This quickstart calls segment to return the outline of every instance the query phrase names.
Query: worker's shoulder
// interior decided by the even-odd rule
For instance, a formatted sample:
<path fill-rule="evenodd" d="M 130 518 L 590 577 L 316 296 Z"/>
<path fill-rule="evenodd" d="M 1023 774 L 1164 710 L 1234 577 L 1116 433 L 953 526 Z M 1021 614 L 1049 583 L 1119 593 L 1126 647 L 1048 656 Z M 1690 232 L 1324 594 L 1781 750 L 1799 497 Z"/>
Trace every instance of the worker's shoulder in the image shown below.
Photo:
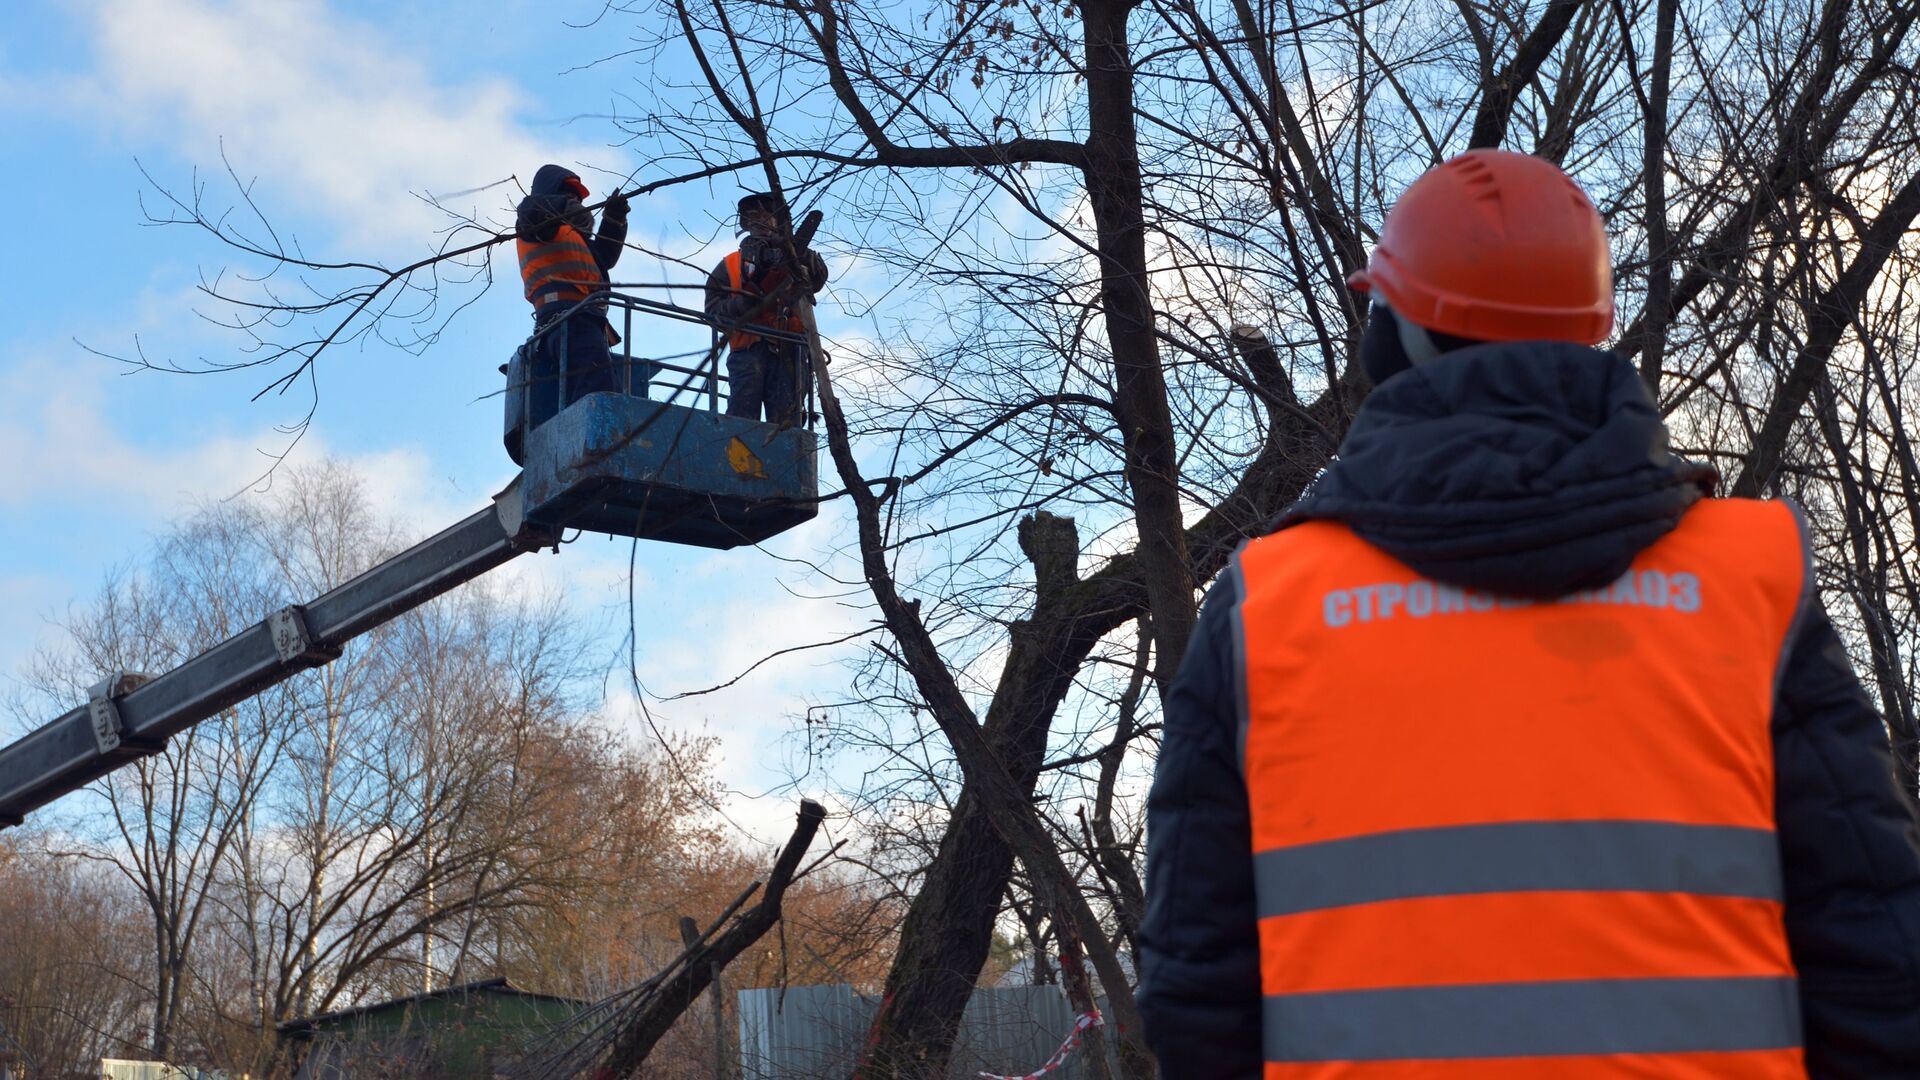
<path fill-rule="evenodd" d="M 1723 553 L 1739 553 L 1746 556 L 1772 555 L 1796 564 L 1803 560 L 1807 551 L 1805 518 L 1800 508 L 1788 499 L 1703 498 L 1687 510 L 1679 526 L 1671 536 L 1681 544 L 1691 540 Z"/>
<path fill-rule="evenodd" d="M 1644 551 L 1634 565 L 1641 572 L 1680 571 L 1729 586 L 1746 595 L 1767 598 L 1780 617 L 1791 624 L 1808 601 L 1815 582 L 1805 524 L 1799 508 L 1786 499 L 1710 498 L 1698 501 L 1686 511 L 1678 526 Z"/>
<path fill-rule="evenodd" d="M 1334 519 L 1291 519 L 1283 516 L 1267 531 L 1244 540 L 1234 554 L 1234 560 L 1242 565 L 1287 557 L 1308 549 L 1318 549 L 1344 544 L 1364 546 L 1349 525 Z"/>
<path fill-rule="evenodd" d="M 1687 512 L 1688 519 L 1710 520 L 1716 523 L 1744 522 L 1748 523 L 1769 522 L 1776 524 L 1798 521 L 1803 514 L 1798 506 L 1788 499 L 1771 499 L 1728 496 L 1699 499 Z"/>

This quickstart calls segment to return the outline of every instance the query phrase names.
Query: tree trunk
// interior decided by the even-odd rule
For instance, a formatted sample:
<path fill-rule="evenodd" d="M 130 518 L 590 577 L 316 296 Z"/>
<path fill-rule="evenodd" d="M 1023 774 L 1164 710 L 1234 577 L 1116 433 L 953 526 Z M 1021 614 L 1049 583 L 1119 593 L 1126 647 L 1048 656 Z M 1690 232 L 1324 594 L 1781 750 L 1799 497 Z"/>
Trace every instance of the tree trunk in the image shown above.
<path fill-rule="evenodd" d="M 1097 0 L 1085 9 L 1083 21 L 1089 116 L 1085 181 L 1096 229 L 1101 275 L 1101 302 L 1115 375 L 1114 404 L 1122 425 L 1126 475 L 1133 497 L 1139 560 L 1153 614 L 1157 684 L 1164 693 L 1179 665 L 1196 620 L 1195 585 L 1186 550 L 1179 487 L 1178 460 L 1149 287 L 1142 181 L 1135 122 L 1134 81 L 1126 23 L 1134 4 L 1126 0 Z"/>
<path fill-rule="evenodd" d="M 1011 871 L 1012 855 L 981 806 L 974 780 L 967 780 L 935 863 L 905 919 L 888 986 L 856 1076 L 868 1080 L 942 1078 L 958 1020 L 991 946 L 992 925 Z M 1139 561 L 1130 555 L 1115 559 L 1093 577 L 1060 586 L 1057 594 L 1042 586 L 1033 618 L 1011 627 L 1008 658 L 982 731 L 992 746 L 1033 745 L 1036 767 L 1054 714 L 1086 656 L 1103 636 L 1148 610 Z M 1275 371 L 1254 370 L 1271 405 L 1268 444 L 1227 498 L 1194 527 L 1187 541 L 1203 574 L 1213 575 L 1244 536 L 1299 495 L 1331 454 L 1364 390 L 1356 373 L 1304 408 L 1292 404 L 1292 394 Z M 1017 750 L 1000 758 L 1019 780 L 1022 758 Z M 1036 566 L 1037 581 L 1059 581 Z M 907 1072 L 907 1064 L 930 1071 Z"/>
<path fill-rule="evenodd" d="M 637 1074 L 654 1046 L 730 962 L 755 943 L 782 917 L 784 895 L 826 814 L 823 806 L 803 799 L 795 830 L 771 870 L 760 902 L 731 921 L 707 943 L 690 946 L 671 967 L 672 973 L 655 989 L 611 1021 L 615 1026 L 604 1067 L 594 1075 L 616 1080 Z"/>
<path fill-rule="evenodd" d="M 1665 338 L 1671 318 L 1673 252 L 1669 233 L 1665 168 L 1671 59 L 1678 0 L 1657 0 L 1654 50 L 1646 98 L 1642 164 L 1649 260 L 1641 340 L 1641 373 L 1652 397 L 1658 403 L 1665 352 Z M 1631 30 L 1623 27 L 1623 36 Z"/>
<path fill-rule="evenodd" d="M 164 946 L 157 950 L 158 954 L 155 972 L 157 980 L 153 1008 L 150 1052 L 155 1060 L 165 1061 L 170 1051 L 170 1028 L 169 1005 L 171 998 L 171 978 L 172 970 Z"/>
<path fill-rule="evenodd" d="M 1013 868 L 1014 853 L 992 823 L 973 783 L 964 785 L 935 858 L 902 924 L 899 943 L 857 1077 L 915 1078 L 944 1076 L 960 1017 L 991 951 L 993 927 Z M 1053 714 L 1078 664 L 1060 664 L 1058 610 L 1064 590 L 1078 583 L 1072 573 L 1079 546 L 1073 520 L 1043 513 L 1023 520 L 1019 536 L 1035 566 L 1037 590 L 1035 617 L 1012 626 L 1008 658 L 982 731 L 985 740 L 1027 798 L 1036 788 Z"/>

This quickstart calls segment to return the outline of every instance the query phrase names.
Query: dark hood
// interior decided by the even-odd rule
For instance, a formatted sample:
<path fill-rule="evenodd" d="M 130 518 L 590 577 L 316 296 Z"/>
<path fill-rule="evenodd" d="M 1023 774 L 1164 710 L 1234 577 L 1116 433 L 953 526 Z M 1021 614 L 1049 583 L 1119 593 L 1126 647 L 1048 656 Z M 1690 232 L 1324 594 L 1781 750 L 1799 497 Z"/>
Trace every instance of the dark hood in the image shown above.
<path fill-rule="evenodd" d="M 520 239 L 542 243 L 552 240 L 559 222 L 569 224 L 584 238 L 594 235 L 593 218 L 573 193 L 562 186 L 568 178 L 578 176 L 574 171 L 557 164 L 546 164 L 536 172 L 526 196 L 517 207 L 516 234 Z"/>
<path fill-rule="evenodd" d="M 529 194 L 538 196 L 571 195 L 563 186 L 566 180 L 578 177 L 577 173 L 558 164 L 545 164 L 537 171 L 530 185 Z"/>
<path fill-rule="evenodd" d="M 1484 344 L 1450 353 L 1388 379 L 1366 400 L 1330 468 L 1303 500 L 1281 517 L 1281 527 L 1314 518 L 1342 521 L 1365 539 L 1432 579 L 1514 596 L 1549 597 L 1604 584 L 1621 575 L 1639 552 L 1676 526 L 1685 510 L 1711 490 L 1716 477 L 1711 467 L 1678 461 L 1670 454 L 1661 418 L 1636 370 L 1615 354 L 1562 342 Z"/>

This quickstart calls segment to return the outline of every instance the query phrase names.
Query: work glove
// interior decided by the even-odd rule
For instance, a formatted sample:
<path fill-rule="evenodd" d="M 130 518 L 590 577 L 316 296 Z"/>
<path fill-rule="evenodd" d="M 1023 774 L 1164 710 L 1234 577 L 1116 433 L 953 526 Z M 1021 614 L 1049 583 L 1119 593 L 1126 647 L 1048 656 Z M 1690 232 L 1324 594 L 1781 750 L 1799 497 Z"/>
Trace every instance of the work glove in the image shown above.
<path fill-rule="evenodd" d="M 796 276 L 786 264 L 784 249 L 775 249 L 780 253 L 757 276 L 757 284 L 764 293 L 773 294 L 782 290 L 797 291 L 799 283 Z M 811 252 L 803 249 L 798 254 L 801 266 L 811 267 L 812 262 Z"/>
<path fill-rule="evenodd" d="M 790 281 L 790 276 L 787 269 L 783 266 L 772 266 L 758 275 L 756 283 L 762 293 L 770 295 L 779 293 Z"/>
<path fill-rule="evenodd" d="M 802 278 L 807 282 L 808 286 L 817 291 L 818 285 L 813 279 L 816 256 L 809 248 L 800 248 L 797 252 L 799 272 L 794 275 L 793 288 L 797 291 L 802 288 Z"/>
<path fill-rule="evenodd" d="M 630 209 L 630 202 L 628 196 L 617 192 L 605 199 L 603 206 L 603 214 L 610 216 L 623 219 L 628 216 Z"/>

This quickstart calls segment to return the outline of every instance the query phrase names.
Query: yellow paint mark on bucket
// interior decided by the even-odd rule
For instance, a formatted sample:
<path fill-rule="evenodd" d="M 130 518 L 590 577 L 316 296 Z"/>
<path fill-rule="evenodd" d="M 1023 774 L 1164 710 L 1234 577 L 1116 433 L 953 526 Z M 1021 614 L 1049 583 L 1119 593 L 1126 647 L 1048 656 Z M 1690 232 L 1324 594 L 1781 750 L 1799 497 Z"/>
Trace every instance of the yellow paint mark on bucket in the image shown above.
<path fill-rule="evenodd" d="M 732 437 L 729 442 L 727 452 L 729 464 L 737 474 L 758 479 L 768 479 L 767 474 L 762 463 L 739 437 Z"/>

